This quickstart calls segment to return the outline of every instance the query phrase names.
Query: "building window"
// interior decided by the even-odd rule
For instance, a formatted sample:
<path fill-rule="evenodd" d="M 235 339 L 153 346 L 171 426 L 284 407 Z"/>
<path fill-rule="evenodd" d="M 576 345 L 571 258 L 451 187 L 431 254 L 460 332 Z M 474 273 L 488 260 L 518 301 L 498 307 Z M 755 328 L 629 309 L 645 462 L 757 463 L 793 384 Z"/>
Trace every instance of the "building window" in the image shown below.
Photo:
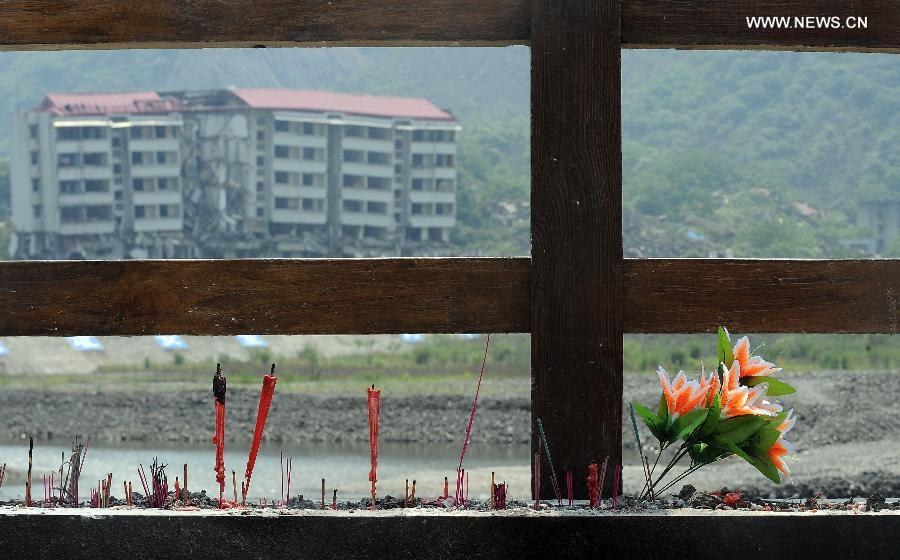
<path fill-rule="evenodd" d="M 81 130 L 82 138 L 87 139 L 105 139 L 107 130 L 105 127 L 95 126 L 91 126 L 89 127 L 83 127 Z"/>
<path fill-rule="evenodd" d="M 169 215 L 169 206 L 165 205 L 160 205 L 159 208 L 159 216 L 162 217 L 168 217 Z"/>
<path fill-rule="evenodd" d="M 389 178 L 381 177 L 368 177 L 368 189 L 384 190 L 389 189 L 391 185 L 391 181 Z"/>
<path fill-rule="evenodd" d="M 425 162 L 424 154 L 413 154 L 411 163 L 412 167 L 423 167 Z"/>
<path fill-rule="evenodd" d="M 278 184 L 289 184 L 290 180 L 290 173 L 283 171 L 275 171 L 274 175 L 275 183 Z"/>
<path fill-rule="evenodd" d="M 274 156 L 277 158 L 290 158 L 290 147 L 282 145 L 276 145 L 274 149 Z M 258 157 L 258 166 L 263 164 L 259 161 Z"/>
<path fill-rule="evenodd" d="M 443 167 L 454 167 L 454 156 L 451 154 L 437 154 L 435 162 L 436 166 Z"/>
<path fill-rule="evenodd" d="M 312 123 L 303 123 L 302 130 L 304 135 L 320 135 L 317 129 L 321 128 L 320 127 Z"/>
<path fill-rule="evenodd" d="M 391 157 L 390 153 L 382 152 L 368 152 L 367 157 L 367 161 L 369 164 L 382 165 L 389 165 L 391 161 Z"/>
<path fill-rule="evenodd" d="M 363 206 L 362 201 L 354 200 L 343 200 L 342 207 L 344 211 L 351 212 L 362 212 Z"/>
<path fill-rule="evenodd" d="M 167 152 L 161 151 L 156 153 L 155 158 L 156 164 L 173 164 L 176 162 L 177 154 L 174 152 Z"/>
<path fill-rule="evenodd" d="M 149 180 L 142 178 L 134 178 L 132 181 L 132 187 L 134 191 L 144 191 L 148 184 Z"/>
<path fill-rule="evenodd" d="M 256 190 L 259 194 L 259 192 L 264 192 L 265 190 L 265 183 L 262 181 L 257 181 L 256 186 Z"/>
<path fill-rule="evenodd" d="M 275 123 L 275 132 L 289 132 L 290 128 L 290 124 L 288 121 L 276 120 Z"/>
<path fill-rule="evenodd" d="M 86 206 L 86 220 L 90 222 L 105 221 L 111 219 L 111 206 L 103 205 L 105 206 Z"/>
<path fill-rule="evenodd" d="M 367 212 L 375 214 L 387 214 L 387 203 L 383 202 L 373 202 L 371 201 L 367 203 Z"/>
<path fill-rule="evenodd" d="M 345 162 L 362 162 L 364 158 L 364 152 L 360 150 L 344 150 L 343 154 L 343 158 Z M 305 153 L 306 148 L 303 152 Z"/>
<path fill-rule="evenodd" d="M 73 153 L 62 153 L 58 155 L 57 163 L 58 167 L 74 167 L 80 165 L 80 159 L 79 154 Z"/>
<path fill-rule="evenodd" d="M 30 155 L 31 162 L 34 166 L 35 165 L 39 164 L 39 157 L 38 152 L 34 151 L 32 151 Z"/>
<path fill-rule="evenodd" d="M 299 208 L 299 200 L 296 198 L 289 198 L 275 197 L 275 209 L 286 209 L 295 210 Z"/>
<path fill-rule="evenodd" d="M 322 150 L 308 147 L 304 147 L 302 153 L 302 159 L 308 161 L 319 161 L 323 159 Z"/>
<path fill-rule="evenodd" d="M 411 183 L 411 187 L 413 191 L 422 191 L 423 189 L 423 179 L 419 178 L 414 178 Z"/>
<path fill-rule="evenodd" d="M 134 212 L 135 218 L 136 218 L 140 219 L 145 217 L 146 213 L 146 207 L 142 205 L 136 205 L 134 208 Z"/>
<path fill-rule="evenodd" d="M 438 179 L 436 182 L 436 190 L 443 192 L 453 192 L 455 189 L 455 181 L 452 179 Z"/>
<path fill-rule="evenodd" d="M 131 161 L 133 165 L 143 165 L 145 160 L 143 152 L 133 152 L 131 155 Z"/>
<path fill-rule="evenodd" d="M 33 206 L 33 218 L 38 219 L 42 218 L 42 206 L 39 204 Z"/>
<path fill-rule="evenodd" d="M 438 215 L 453 215 L 453 203 L 438 203 L 435 208 L 435 213 Z"/>
<path fill-rule="evenodd" d="M 420 203 L 415 203 L 411 204 L 411 214 L 416 215 L 420 215 L 424 214 L 424 205 Z"/>
<path fill-rule="evenodd" d="M 81 221 L 81 211 L 80 207 L 62 207 L 60 210 L 60 219 L 62 223 L 73 223 Z"/>
<path fill-rule="evenodd" d="M 365 179 L 363 176 L 355 175 L 343 175 L 343 187 L 348 188 L 364 188 L 365 184 Z"/>
<path fill-rule="evenodd" d="M 365 137 L 365 128 L 360 126 L 347 126 L 344 130 L 344 135 L 348 137 L 361 137 L 359 138 Z"/>
<path fill-rule="evenodd" d="M 59 188 L 61 194 L 77 194 L 81 192 L 81 184 L 79 181 L 71 180 L 60 181 Z"/>
<path fill-rule="evenodd" d="M 62 141 L 67 140 L 77 140 L 81 139 L 81 129 L 78 127 L 70 127 L 57 127 L 57 139 Z"/>
<path fill-rule="evenodd" d="M 38 129 L 37 125 L 30 125 L 29 128 L 29 134 L 31 139 L 37 139 L 38 137 Z"/>
<path fill-rule="evenodd" d="M 257 207 L 256 210 L 256 216 L 260 218 L 263 218 L 265 215 L 265 209 L 262 207 Z"/>
<path fill-rule="evenodd" d="M 390 129 L 378 127 L 368 127 L 368 137 L 372 139 L 389 140 L 390 138 Z"/>
<path fill-rule="evenodd" d="M 88 166 L 105 166 L 107 163 L 107 153 L 93 152 L 95 153 L 87 153 L 83 154 L 83 165 Z"/>
<path fill-rule="evenodd" d="M 105 180 L 91 179 L 85 181 L 84 188 L 85 186 L 85 192 L 109 192 L 109 181 Z"/>
<path fill-rule="evenodd" d="M 154 131 L 156 138 L 165 138 L 169 136 L 169 127 L 163 126 L 156 126 Z"/>
<path fill-rule="evenodd" d="M 114 192 L 114 200 L 119 201 L 121 201 L 123 198 L 123 192 L 120 190 L 118 190 Z"/>
<path fill-rule="evenodd" d="M 40 192 L 41 184 L 40 179 L 38 178 L 33 178 L 32 181 L 32 191 L 35 192 Z"/>
<path fill-rule="evenodd" d="M 145 127 L 139 126 L 132 126 L 130 130 L 130 137 L 133 139 L 140 139 L 145 137 L 144 130 Z"/>
<path fill-rule="evenodd" d="M 302 199 L 302 208 L 306 211 L 310 211 L 321 212 L 324 207 L 324 201 L 321 199 Z"/>

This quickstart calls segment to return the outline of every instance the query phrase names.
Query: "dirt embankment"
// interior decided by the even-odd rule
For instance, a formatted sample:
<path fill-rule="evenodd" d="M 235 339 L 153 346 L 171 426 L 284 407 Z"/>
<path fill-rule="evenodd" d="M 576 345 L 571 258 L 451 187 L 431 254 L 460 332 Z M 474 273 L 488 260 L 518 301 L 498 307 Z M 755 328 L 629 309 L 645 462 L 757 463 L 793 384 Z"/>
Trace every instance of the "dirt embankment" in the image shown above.
<path fill-rule="evenodd" d="M 733 459 L 704 469 L 688 480 L 699 488 L 745 487 L 760 495 L 787 497 L 795 495 L 807 496 L 822 492 L 825 496 L 867 495 L 876 490 L 888 496 L 900 496 L 900 424 L 895 403 L 900 392 L 900 372 L 825 372 L 782 376 L 799 390 L 783 399 L 785 406 L 795 408 L 799 421 L 788 437 L 797 447 L 797 461 L 789 463 L 794 473 L 793 482 L 774 487 L 750 466 Z M 119 391 L 80 394 L 27 390 L 0 391 L 0 439 L 10 441 L 32 432 L 39 439 L 88 435 L 105 442 L 189 443 L 209 442 L 212 412 L 211 397 L 204 392 L 160 392 L 131 394 Z M 363 397 L 332 397 L 277 393 L 270 414 L 265 436 L 272 442 L 365 442 L 368 438 L 365 402 Z M 382 404 L 381 439 L 386 442 L 414 442 L 424 444 L 458 443 L 471 409 L 471 397 L 432 395 L 397 397 L 385 394 Z M 530 440 L 530 403 L 526 397 L 480 398 L 473 441 L 491 444 L 527 445 Z M 229 437 L 249 440 L 257 405 L 258 391 L 229 390 L 228 411 Z M 625 402 L 655 403 L 660 392 L 654 374 L 625 376 Z M 630 419 L 623 410 L 625 477 L 637 481 L 641 477 Z M 645 452 L 653 452 L 647 433 L 643 432 Z"/>

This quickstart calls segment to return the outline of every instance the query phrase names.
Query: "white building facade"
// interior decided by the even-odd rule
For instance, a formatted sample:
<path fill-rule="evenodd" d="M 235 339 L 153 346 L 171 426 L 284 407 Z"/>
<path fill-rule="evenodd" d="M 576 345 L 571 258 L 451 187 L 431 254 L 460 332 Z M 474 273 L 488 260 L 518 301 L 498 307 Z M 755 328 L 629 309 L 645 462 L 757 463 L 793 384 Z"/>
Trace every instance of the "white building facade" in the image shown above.
<path fill-rule="evenodd" d="M 12 147 L 13 253 L 17 258 L 171 258 L 194 257 L 446 255 L 451 253 L 450 235 L 456 219 L 456 135 L 460 128 L 451 114 L 422 99 L 361 96 L 300 90 L 237 89 L 198 92 L 48 95 L 40 106 L 15 118 Z"/>

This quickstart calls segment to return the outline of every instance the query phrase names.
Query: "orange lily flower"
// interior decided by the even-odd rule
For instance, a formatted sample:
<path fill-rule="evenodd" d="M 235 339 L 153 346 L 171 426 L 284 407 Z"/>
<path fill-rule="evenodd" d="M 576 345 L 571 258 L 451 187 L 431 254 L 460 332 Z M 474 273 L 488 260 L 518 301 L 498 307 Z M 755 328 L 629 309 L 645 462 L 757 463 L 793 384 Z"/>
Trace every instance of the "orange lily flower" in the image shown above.
<path fill-rule="evenodd" d="M 748 414 L 772 416 L 781 410 L 780 405 L 764 400 L 767 390 L 767 384 L 762 383 L 752 388 L 738 384 L 742 373 L 739 361 L 735 360 L 730 369 L 726 370 L 723 376 L 721 392 L 721 412 L 724 419 Z"/>
<path fill-rule="evenodd" d="M 774 364 L 764 361 L 760 356 L 750 356 L 750 346 L 748 337 L 744 336 L 733 347 L 734 360 L 739 361 L 741 376 L 745 377 L 756 376 L 766 376 L 776 372 L 781 371 L 781 368 L 775 368 Z"/>
<path fill-rule="evenodd" d="M 670 380 L 668 374 L 663 368 L 659 366 L 658 373 L 660 381 L 666 400 L 669 416 L 674 417 L 686 414 L 697 408 L 705 405 L 708 392 L 708 380 L 703 379 L 688 381 L 684 371 L 680 371 L 674 380 Z"/>
<path fill-rule="evenodd" d="M 791 474 L 783 458 L 783 457 L 794 452 L 793 446 L 786 440 L 782 436 L 792 429 L 796 421 L 796 417 L 793 416 L 793 409 L 788 414 L 785 419 L 777 428 L 781 433 L 781 437 L 772 445 L 768 452 L 769 457 L 778 470 L 786 476 L 790 478 Z"/>

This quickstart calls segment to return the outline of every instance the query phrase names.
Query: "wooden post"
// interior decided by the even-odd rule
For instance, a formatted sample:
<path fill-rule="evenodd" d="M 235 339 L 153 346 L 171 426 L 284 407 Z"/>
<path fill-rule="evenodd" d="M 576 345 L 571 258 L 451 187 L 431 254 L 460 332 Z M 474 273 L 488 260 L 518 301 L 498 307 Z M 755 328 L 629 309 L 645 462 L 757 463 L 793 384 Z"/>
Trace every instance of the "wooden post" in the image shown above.
<path fill-rule="evenodd" d="M 573 465 L 575 497 L 587 498 L 586 478 L 588 465 L 609 456 L 611 464 L 621 464 L 623 294 L 621 125 L 620 84 L 620 3 L 615 0 L 534 0 L 532 6 L 531 74 L 532 132 L 532 159 L 531 221 L 532 241 L 531 312 L 532 331 L 532 454 L 540 452 L 540 442 L 534 420 L 540 417 L 550 437 L 557 463 Z M 552 490 L 549 469 L 545 469 L 541 483 L 545 495 Z"/>

